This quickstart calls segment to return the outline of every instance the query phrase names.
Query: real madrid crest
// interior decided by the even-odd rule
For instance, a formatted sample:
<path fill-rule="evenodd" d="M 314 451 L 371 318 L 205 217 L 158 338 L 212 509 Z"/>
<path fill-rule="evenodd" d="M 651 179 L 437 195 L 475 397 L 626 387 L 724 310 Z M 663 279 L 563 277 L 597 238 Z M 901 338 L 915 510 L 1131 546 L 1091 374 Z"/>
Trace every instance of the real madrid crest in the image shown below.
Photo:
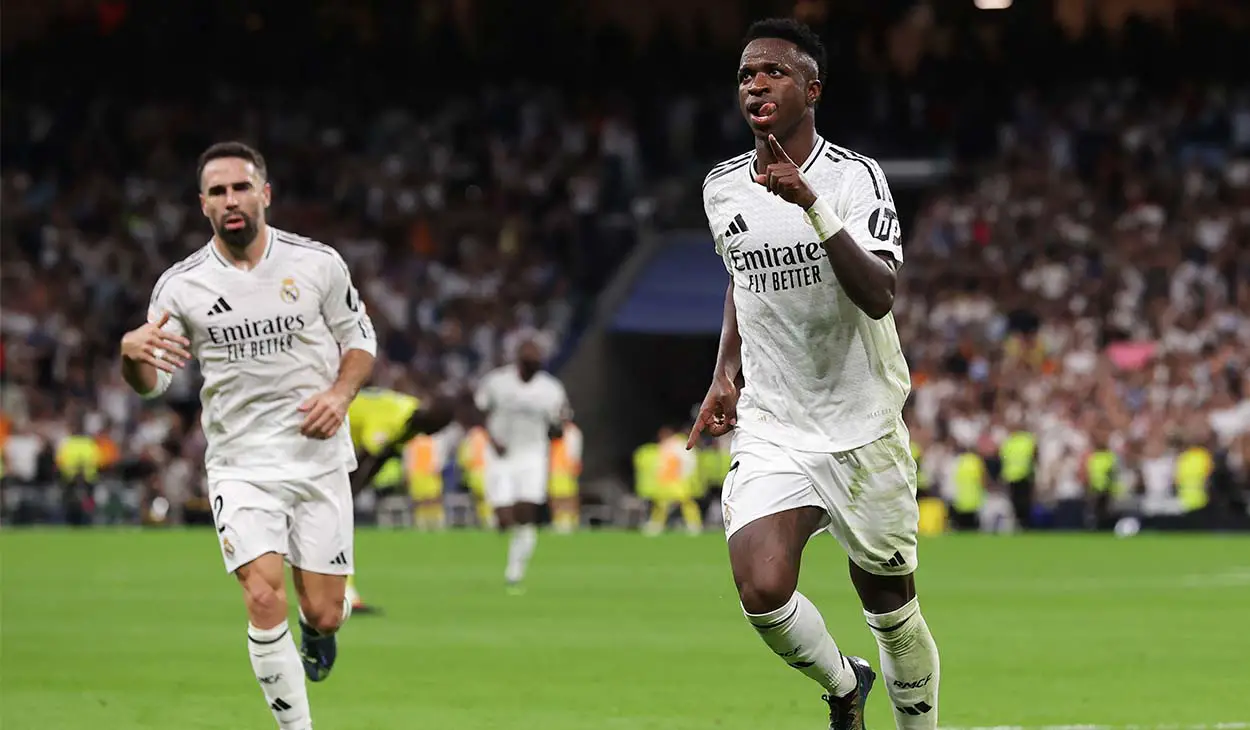
<path fill-rule="evenodd" d="M 282 301 L 289 304 L 293 304 L 299 300 L 300 292 L 293 278 L 287 277 L 281 282 L 280 295 Z"/>
<path fill-rule="evenodd" d="M 235 550 L 233 546 L 230 542 L 228 538 L 223 538 L 222 543 L 223 549 L 228 558 L 234 555 Z"/>

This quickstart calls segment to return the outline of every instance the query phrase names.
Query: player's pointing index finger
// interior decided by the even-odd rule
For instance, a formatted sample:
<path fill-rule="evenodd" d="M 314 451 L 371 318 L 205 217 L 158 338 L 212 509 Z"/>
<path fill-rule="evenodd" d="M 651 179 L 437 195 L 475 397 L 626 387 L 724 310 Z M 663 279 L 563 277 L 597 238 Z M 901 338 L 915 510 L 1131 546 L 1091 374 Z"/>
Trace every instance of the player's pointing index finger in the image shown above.
<path fill-rule="evenodd" d="M 698 437 L 705 428 L 708 419 L 706 411 L 701 411 L 696 420 L 688 437 L 686 448 L 688 450 L 693 448 Z"/>
<path fill-rule="evenodd" d="M 792 164 L 794 164 L 780 143 L 773 134 L 769 134 L 768 139 L 770 146 L 777 161 Z"/>

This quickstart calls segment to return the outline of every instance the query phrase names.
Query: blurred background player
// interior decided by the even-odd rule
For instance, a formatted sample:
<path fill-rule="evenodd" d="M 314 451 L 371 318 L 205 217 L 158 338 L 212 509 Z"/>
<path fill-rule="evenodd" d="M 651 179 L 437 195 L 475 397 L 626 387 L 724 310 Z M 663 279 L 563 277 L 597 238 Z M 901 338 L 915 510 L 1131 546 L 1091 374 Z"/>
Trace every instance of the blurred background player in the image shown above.
<path fill-rule="evenodd" d="M 412 501 L 413 523 L 415 528 L 422 531 L 439 530 L 445 528 L 445 513 L 443 501 L 443 471 L 446 461 L 441 443 L 432 435 L 423 433 L 413 437 L 403 446 L 403 462 L 409 497 Z"/>
<path fill-rule="evenodd" d="M 486 485 L 489 461 L 493 453 L 490 437 L 484 425 L 478 424 L 468 429 L 457 450 L 457 459 L 465 485 L 472 499 L 479 526 L 490 529 L 496 528 L 497 523 L 495 512 L 486 496 Z"/>
<path fill-rule="evenodd" d="M 90 525 L 95 506 L 94 498 L 102 460 L 100 447 L 96 440 L 86 434 L 87 430 L 80 417 L 78 427 L 58 442 L 55 452 L 55 464 L 61 487 L 63 510 L 67 524 L 81 526 Z"/>
<path fill-rule="evenodd" d="M 848 555 L 851 577 L 878 644 L 884 679 L 899 730 L 932 730 L 937 727 L 938 653 L 915 596 L 917 511 L 915 469 L 902 410 L 911 386 L 893 316 L 897 269 L 903 262 L 900 226 L 886 178 L 876 161 L 822 139 L 815 129 L 815 110 L 824 92 L 826 49 L 810 28 L 790 18 L 753 23 L 748 31 L 737 71 L 740 110 L 755 138 L 755 149 L 715 166 L 703 181 L 703 198 L 709 228 L 729 276 L 720 348 L 713 379 L 687 446 L 692 447 L 705 427 L 720 435 L 734 428 L 733 461 L 722 497 L 730 560 L 745 616 L 773 652 L 825 688 L 831 730 L 863 730 L 866 701 L 876 676 L 864 659 L 843 656 L 814 604 L 797 590 L 801 556 L 811 535 L 828 529 Z"/>
<path fill-rule="evenodd" d="M 569 416 L 563 419 L 561 433 L 551 441 L 549 494 L 553 528 L 557 533 L 566 534 L 576 531 L 580 521 L 578 490 L 578 479 L 581 473 L 583 440 L 581 432 Z"/>
<path fill-rule="evenodd" d="M 732 454 L 730 450 L 731 437 L 727 436 L 714 437 L 704 432 L 693 448 L 697 458 L 698 470 L 692 495 L 704 520 L 710 520 L 714 514 L 723 520 L 723 515 L 720 500 L 721 489 L 732 462 Z M 687 424 L 681 432 L 690 432 L 692 423 L 687 420 Z M 697 406 L 694 414 L 697 416 Z"/>
<path fill-rule="evenodd" d="M 434 405 L 423 408 L 422 401 L 414 396 L 389 389 L 370 387 L 362 389 L 349 409 L 350 432 L 359 465 L 352 477 L 352 488 L 355 495 L 368 486 L 381 495 L 406 490 L 413 474 L 411 466 L 418 457 L 407 450 L 418 439 L 443 428 L 452 420 L 445 406 Z M 348 596 L 354 608 L 368 612 L 378 612 L 378 608 L 364 602 L 354 582 L 349 581 Z M 414 510 L 419 510 L 421 503 L 415 501 L 414 494 Z"/>
<path fill-rule="evenodd" d="M 686 449 L 686 438 L 672 426 L 666 425 L 660 429 L 657 439 L 650 488 L 653 492 L 651 517 L 644 528 L 645 534 L 652 536 L 662 533 L 665 529 L 673 507 L 679 507 L 687 532 L 692 535 L 698 535 L 702 529 L 702 519 L 700 510 L 695 498 L 696 484 L 700 474 L 697 454 Z"/>
<path fill-rule="evenodd" d="M 542 370 L 542 352 L 536 341 L 527 338 L 518 346 L 515 363 L 498 368 L 484 377 L 475 395 L 476 406 L 485 416 L 485 427 L 493 449 L 487 464 L 486 496 L 495 509 L 499 527 L 510 533 L 505 581 L 510 591 L 519 591 L 529 561 L 536 547 L 540 505 L 546 501 L 549 476 L 550 441 L 561 434 L 563 415 L 568 411 L 568 399 L 563 386 L 557 378 Z"/>
<path fill-rule="evenodd" d="M 658 496 L 658 483 L 659 445 L 658 441 L 649 441 L 637 446 L 632 455 L 632 463 L 634 479 L 634 491 L 639 499 L 654 503 Z"/>
<path fill-rule="evenodd" d="M 221 143 L 208 148 L 200 157 L 197 173 L 202 209 L 215 233 L 206 245 L 166 271 L 153 288 L 146 324 L 125 334 L 121 342 L 123 376 L 132 389 L 148 399 L 166 392 L 174 374 L 194 357 L 204 374 L 202 426 L 209 439 L 206 460 L 214 518 L 225 564 L 242 586 L 249 619 L 248 646 L 255 675 L 278 726 L 291 730 L 312 730 L 304 677 L 320 682 L 329 675 L 337 656 L 336 632 L 352 612 L 344 590 L 353 565 L 353 511 L 349 472 L 356 464 L 348 433 L 341 427 L 351 402 L 373 371 L 376 344 L 373 328 L 343 260 L 332 247 L 266 225 L 265 212 L 272 197 L 263 156 L 241 143 Z M 300 603 L 301 646 L 297 651 L 288 627 L 283 557 L 290 563 Z"/>

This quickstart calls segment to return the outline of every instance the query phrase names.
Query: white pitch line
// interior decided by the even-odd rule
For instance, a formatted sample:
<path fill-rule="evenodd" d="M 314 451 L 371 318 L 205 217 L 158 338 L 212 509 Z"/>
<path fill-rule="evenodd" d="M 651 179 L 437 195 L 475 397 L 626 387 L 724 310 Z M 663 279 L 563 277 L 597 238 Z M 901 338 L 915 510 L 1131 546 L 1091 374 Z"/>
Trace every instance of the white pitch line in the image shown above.
<path fill-rule="evenodd" d="M 1137 724 L 1117 725 L 1085 724 L 1028 726 L 1013 725 L 968 727 L 956 727 L 942 726 L 941 730 L 1250 730 L 1250 722 L 1224 722 L 1222 723 L 1188 724 L 1170 724 L 1148 725 Z"/>

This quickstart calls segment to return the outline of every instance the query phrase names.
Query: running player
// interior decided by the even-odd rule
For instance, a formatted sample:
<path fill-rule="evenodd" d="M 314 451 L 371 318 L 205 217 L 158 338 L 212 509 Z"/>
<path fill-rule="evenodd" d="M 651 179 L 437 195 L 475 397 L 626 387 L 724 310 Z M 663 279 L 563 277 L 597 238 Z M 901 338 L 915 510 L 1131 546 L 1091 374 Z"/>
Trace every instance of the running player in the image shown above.
<path fill-rule="evenodd" d="M 563 386 L 558 379 L 542 370 L 542 356 L 538 344 L 529 339 L 518 346 L 516 363 L 495 369 L 484 377 L 475 394 L 476 407 L 486 416 L 486 427 L 493 451 L 487 462 L 487 499 L 495 509 L 499 527 L 511 532 L 505 578 L 509 592 L 519 592 L 529 560 L 536 546 L 539 508 L 547 499 L 550 440 L 560 435 L 563 419 L 568 410 L 567 397 Z"/>
<path fill-rule="evenodd" d="M 341 428 L 353 398 L 372 373 L 376 347 L 374 331 L 342 258 L 331 247 L 268 225 L 265 216 L 272 196 L 263 156 L 246 145 L 230 142 L 213 145 L 200 156 L 198 171 L 201 207 L 215 234 L 206 245 L 162 274 L 152 293 L 146 324 L 126 334 L 121 341 L 122 371 L 127 383 L 144 397 L 155 397 L 167 390 L 174 372 L 195 356 L 203 374 L 201 423 L 208 442 L 206 465 L 214 520 L 225 565 L 241 585 L 249 618 L 248 645 L 254 673 L 278 726 L 288 730 L 313 728 L 304 676 L 316 682 L 327 678 L 336 659 L 336 632 L 351 613 L 345 597 L 346 577 L 353 572 L 353 515 L 349 476 L 356 463 L 347 430 Z M 283 556 L 290 563 L 300 606 L 301 646 L 298 650 L 288 630 Z"/>
<path fill-rule="evenodd" d="M 865 660 L 841 655 L 817 608 L 796 590 L 801 555 L 810 536 L 827 528 L 849 555 L 851 577 L 877 641 L 887 689 L 899 729 L 936 729 L 939 670 L 938 650 L 918 607 L 915 590 L 917 512 L 915 467 L 901 413 L 911 383 L 892 317 L 896 272 L 903 260 L 897 216 L 882 170 L 874 160 L 830 143 L 816 134 L 814 112 L 824 90 L 825 52 L 819 40 L 805 25 L 786 19 L 759 21 L 748 32 L 738 71 L 738 103 L 755 137 L 755 149 L 715 166 L 702 184 L 708 224 L 730 275 L 718 362 L 688 445 L 705 429 L 717 436 L 733 429 L 732 464 L 721 494 L 731 566 L 745 614 L 767 645 L 786 662 L 825 687 L 832 730 L 862 729 L 865 703 L 876 677 Z"/>

